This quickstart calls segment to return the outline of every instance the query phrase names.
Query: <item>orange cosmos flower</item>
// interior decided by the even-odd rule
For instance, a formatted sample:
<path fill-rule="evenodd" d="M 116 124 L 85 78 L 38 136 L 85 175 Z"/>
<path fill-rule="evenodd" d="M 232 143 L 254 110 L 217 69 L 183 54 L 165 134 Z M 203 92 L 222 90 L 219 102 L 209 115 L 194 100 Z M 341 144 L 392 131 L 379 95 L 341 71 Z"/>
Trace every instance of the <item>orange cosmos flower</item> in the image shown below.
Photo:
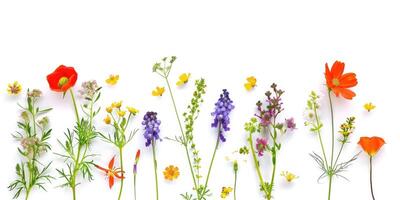
<path fill-rule="evenodd" d="M 115 156 L 109 161 L 108 168 L 109 169 L 106 169 L 100 166 L 96 165 L 94 166 L 97 168 L 101 170 L 106 173 L 107 178 L 108 176 L 109 181 L 109 185 L 110 189 L 113 187 L 115 179 L 115 177 L 121 179 L 125 178 L 124 177 L 123 174 L 124 172 L 119 168 L 114 168 L 114 164 Z"/>
<path fill-rule="evenodd" d="M 347 88 L 350 88 L 356 86 L 358 82 L 357 81 L 356 74 L 354 73 L 347 73 L 343 74 L 345 65 L 345 63 L 339 61 L 335 61 L 335 62 L 332 66 L 331 71 L 329 68 L 327 62 L 325 65 L 325 75 L 326 81 L 328 88 L 334 92 L 336 96 L 340 95 L 345 98 L 351 100 L 356 94 L 351 90 Z"/>
<path fill-rule="evenodd" d="M 383 138 L 374 136 L 375 137 L 360 137 L 360 139 L 358 143 L 369 156 L 372 157 L 376 155 L 376 154 L 385 143 L 384 139 Z"/>

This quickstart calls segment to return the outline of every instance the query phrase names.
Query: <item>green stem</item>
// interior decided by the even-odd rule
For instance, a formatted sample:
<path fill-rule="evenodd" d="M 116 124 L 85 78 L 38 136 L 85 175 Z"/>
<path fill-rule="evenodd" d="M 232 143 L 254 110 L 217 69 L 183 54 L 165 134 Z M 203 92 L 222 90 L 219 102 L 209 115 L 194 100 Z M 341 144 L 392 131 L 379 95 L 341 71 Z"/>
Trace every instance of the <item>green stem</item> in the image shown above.
<path fill-rule="evenodd" d="M 119 148 L 120 160 L 120 166 L 122 174 L 122 177 L 124 177 L 123 161 L 123 155 L 122 155 L 123 153 L 122 148 Z M 123 188 L 124 178 L 122 178 L 121 181 L 119 193 L 118 200 L 120 200 L 122 195 Z"/>
<path fill-rule="evenodd" d="M 332 182 L 332 177 L 333 179 L 332 175 L 329 175 L 329 183 L 328 196 L 328 200 L 332 199 L 331 198 L 331 194 Z"/>
<path fill-rule="evenodd" d="M 138 199 L 136 197 L 136 172 L 134 175 L 134 200 Z"/>
<path fill-rule="evenodd" d="M 334 164 L 333 167 L 335 169 L 340 156 L 342 152 L 343 148 L 345 144 L 345 141 L 343 141 L 341 145 L 340 150 L 337 156 Z"/>
<path fill-rule="evenodd" d="M 156 199 L 158 200 L 159 198 L 158 187 L 158 183 L 157 168 L 157 164 L 155 152 L 155 140 L 153 139 L 152 143 L 153 159 L 154 170 L 155 176 L 156 193 Z"/>
<path fill-rule="evenodd" d="M 375 200 L 373 189 L 372 178 L 372 158 L 374 157 L 370 156 L 370 187 L 372 198 L 374 200 Z"/>
<path fill-rule="evenodd" d="M 329 89 L 328 93 L 330 106 L 331 118 L 331 127 L 332 131 L 331 136 L 331 166 L 333 166 L 334 148 L 334 140 L 335 142 L 334 135 L 335 131 L 334 130 L 334 119 L 333 106 L 331 96 L 331 92 Z"/>
<path fill-rule="evenodd" d="M 31 189 L 29 188 L 26 192 L 25 200 L 29 200 L 28 199 Z"/>
<path fill-rule="evenodd" d="M 74 94 L 72 89 L 73 88 L 69 89 L 71 97 L 71 98 L 73 102 L 75 113 L 76 119 L 78 123 L 80 120 L 77 106 Z"/>
<path fill-rule="evenodd" d="M 212 158 L 210 164 L 208 171 L 206 180 L 204 189 L 200 199 L 202 199 L 203 198 L 205 193 L 207 190 L 208 183 L 212 168 L 216 153 L 220 140 L 219 138 L 219 134 L 223 134 L 221 132 L 221 124 L 219 124 L 218 129 L 217 139 L 214 149 Z"/>
<path fill-rule="evenodd" d="M 189 151 L 187 145 L 187 141 L 182 125 L 179 115 L 174 97 L 172 91 L 170 84 L 167 77 L 165 75 L 164 79 L 165 78 L 167 85 L 171 98 L 176 116 L 178 122 L 184 144 L 183 145 L 185 148 L 186 155 L 190 169 L 194 185 L 195 191 L 196 189 L 197 196 L 199 199 L 198 187 L 194 173 L 192 163 L 190 158 Z"/>
<path fill-rule="evenodd" d="M 324 159 L 326 166 L 327 167 L 328 167 L 328 163 L 327 161 L 326 154 L 324 146 L 322 139 L 320 128 L 319 128 L 318 129 L 318 136 L 320 144 L 323 154 Z M 314 106 L 314 114 L 316 119 L 317 125 L 318 127 L 320 127 L 320 121 L 317 113 L 316 106 L 315 104 Z"/>
<path fill-rule="evenodd" d="M 82 146 L 80 143 L 78 146 L 78 149 L 77 156 L 74 162 L 74 166 L 73 173 L 71 179 L 71 187 L 73 195 L 73 200 L 76 200 L 76 177 L 80 167 L 80 157 Z"/>
<path fill-rule="evenodd" d="M 334 140 L 335 142 L 334 135 L 335 131 L 334 130 L 334 116 L 332 100 L 331 95 L 331 90 L 328 90 L 328 94 L 330 107 L 331 119 L 331 155 L 331 160 L 329 170 L 331 171 L 328 171 L 329 179 L 328 199 L 329 200 L 330 200 L 330 198 L 332 187 L 332 177 L 334 175 L 330 173 L 332 173 L 331 170 L 333 170 L 332 166 L 333 168 L 334 150 Z"/>
<path fill-rule="evenodd" d="M 235 170 L 234 173 L 234 200 L 236 200 L 236 190 L 237 186 L 236 188 L 237 184 L 237 170 Z"/>
<path fill-rule="evenodd" d="M 256 169 L 258 177 L 259 177 L 260 185 L 263 185 L 264 183 L 264 182 L 260 169 L 260 165 L 258 160 L 257 159 L 254 148 L 252 134 L 250 134 L 249 139 L 248 138 L 250 145 L 250 147 L 253 159 Z M 267 196 L 267 190 L 266 192 L 263 188 L 263 192 L 265 193 L 265 196 Z"/>

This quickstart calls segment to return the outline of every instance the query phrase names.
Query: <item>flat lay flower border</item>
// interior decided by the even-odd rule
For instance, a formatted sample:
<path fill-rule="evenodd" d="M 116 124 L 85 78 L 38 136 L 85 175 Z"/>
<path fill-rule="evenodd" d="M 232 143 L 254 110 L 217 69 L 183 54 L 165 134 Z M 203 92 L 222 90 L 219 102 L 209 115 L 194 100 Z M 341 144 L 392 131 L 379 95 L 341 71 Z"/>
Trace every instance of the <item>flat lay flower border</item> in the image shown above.
<path fill-rule="evenodd" d="M 29 199 L 31 193 L 38 189 L 44 189 L 54 182 L 63 182 L 59 185 L 69 189 L 73 200 L 79 199 L 79 186 L 101 176 L 106 176 L 108 188 L 113 189 L 115 182 L 119 182 L 118 195 L 114 198 L 121 200 L 124 192 L 129 193 L 137 199 L 136 182 L 140 169 L 151 164 L 154 170 L 154 192 L 157 199 L 171 199 L 159 195 L 159 175 L 161 169 L 163 177 L 166 181 L 176 181 L 183 171 L 190 175 L 192 190 L 177 192 L 177 198 L 188 200 L 202 200 L 220 198 L 224 199 L 231 195 L 236 200 L 236 191 L 241 189 L 238 185 L 238 173 L 243 173 L 240 166 L 243 160 L 251 162 L 259 186 L 257 190 L 268 200 L 274 199 L 277 178 L 279 174 L 277 164 L 279 160 L 290 159 L 290 155 L 283 157 L 278 152 L 283 148 L 282 141 L 287 134 L 296 134 L 299 126 L 294 118 L 286 115 L 284 104 L 291 104 L 285 97 L 285 92 L 276 83 L 272 83 L 265 93 L 263 98 L 256 102 L 252 109 L 256 111 L 244 125 L 244 130 L 234 130 L 246 134 L 246 140 L 231 154 L 234 158 L 226 157 L 232 164 L 232 173 L 235 183 L 227 184 L 219 190 L 213 189 L 213 167 L 215 159 L 219 159 L 218 153 L 229 138 L 231 131 L 231 114 L 238 106 L 245 106 L 232 99 L 228 90 L 221 87 L 221 93 L 216 99 L 213 110 L 210 114 L 210 124 L 206 125 L 212 128 L 215 140 L 212 153 L 204 175 L 202 171 L 204 158 L 195 142 L 201 139 L 200 135 L 194 135 L 194 129 L 201 129 L 202 125 L 195 123 L 201 113 L 201 109 L 207 89 L 205 77 L 194 80 L 195 89 L 185 111 L 181 113 L 177 108 L 175 87 L 183 87 L 191 81 L 192 73 L 181 73 L 174 86 L 170 81 L 170 73 L 177 59 L 175 56 L 163 58 L 152 66 L 153 73 L 159 76 L 165 85 L 154 86 L 154 90 L 148 92 L 151 96 L 171 99 L 170 111 L 175 113 L 176 123 L 167 126 L 177 126 L 179 132 L 173 137 L 163 137 L 163 130 L 165 126 L 156 111 L 146 111 L 142 118 L 141 127 L 131 127 L 132 120 L 138 120 L 141 112 L 132 105 L 124 106 L 123 100 L 114 101 L 102 108 L 98 101 L 102 96 L 102 86 L 95 80 L 84 81 L 77 90 L 78 73 L 74 67 L 61 65 L 47 75 L 49 89 L 72 101 L 75 121 L 74 125 L 66 128 L 63 135 L 53 133 L 47 113 L 57 111 L 53 108 L 41 108 L 41 99 L 46 98 L 39 89 L 27 89 L 25 101 L 16 103 L 22 111 L 16 125 L 18 129 L 12 136 L 18 142 L 17 153 L 21 160 L 15 166 L 15 178 L 8 187 L 14 199 L 24 198 Z M 375 200 L 373 185 L 373 159 L 386 142 L 379 136 L 361 136 L 359 140 L 360 152 L 354 155 L 343 155 L 343 149 L 348 145 L 356 130 L 356 118 L 350 114 L 339 127 L 335 127 L 335 109 L 340 109 L 340 105 L 334 105 L 333 98 L 344 98 L 348 104 L 357 95 L 352 89 L 358 85 L 356 74 L 351 72 L 345 73 L 345 62 L 335 61 L 331 67 L 325 63 L 325 92 L 320 94 L 312 90 L 306 102 L 304 124 L 315 137 L 320 149 L 311 153 L 307 152 L 317 165 L 316 170 L 321 170 L 321 174 L 316 180 L 328 179 L 327 197 L 317 197 L 330 200 L 335 190 L 334 180 L 340 178 L 347 179 L 342 172 L 352 170 L 350 166 L 355 162 L 363 151 L 369 156 L 369 181 L 371 198 Z M 158 163 L 157 152 L 163 148 L 163 142 L 173 142 L 182 147 L 182 156 L 186 158 L 187 165 L 178 166 L 167 163 Z M 103 151 L 116 151 L 107 164 L 98 162 L 99 152 L 92 152 L 95 139 L 109 144 L 109 148 Z M 323 133 L 324 122 L 321 113 L 321 95 L 328 96 L 330 134 Z M 21 95 L 24 89 L 18 80 L 7 85 L 8 95 Z M 139 149 L 135 152 L 126 152 L 125 147 L 134 139 L 142 140 L 147 149 Z M 251 92 L 257 85 L 257 78 L 253 76 L 244 77 L 244 90 Z M 295 182 L 299 177 L 292 172 L 282 170 L 280 176 L 289 183 Z M 139 163 L 142 151 L 150 151 L 153 163 Z M 103 83 L 110 85 L 116 85 L 121 77 L 113 73 Z M 53 161 L 44 164 L 41 160 L 44 154 L 54 155 Z M 368 101 L 364 106 L 365 112 L 371 112 L 377 107 Z M 56 169 L 52 168 L 52 163 L 62 159 L 64 166 Z M 124 181 L 133 178 L 133 189 L 124 187 Z M 59 145 L 63 152 L 53 152 L 51 146 Z M 134 166 L 125 166 L 125 159 L 133 159 Z M 50 137 L 56 137 L 58 144 L 49 144 Z M 325 144 L 323 137 L 329 137 L 330 144 Z M 103 127 L 95 127 L 97 121 L 102 122 Z M 126 175 L 128 170 L 132 172 L 132 177 Z M 104 127 L 110 128 L 111 132 L 104 131 Z M 83 99 L 75 98 L 77 92 Z M 270 163 L 269 167 L 261 164 L 265 162 Z M 98 115 L 103 115 L 104 119 L 99 119 Z"/>

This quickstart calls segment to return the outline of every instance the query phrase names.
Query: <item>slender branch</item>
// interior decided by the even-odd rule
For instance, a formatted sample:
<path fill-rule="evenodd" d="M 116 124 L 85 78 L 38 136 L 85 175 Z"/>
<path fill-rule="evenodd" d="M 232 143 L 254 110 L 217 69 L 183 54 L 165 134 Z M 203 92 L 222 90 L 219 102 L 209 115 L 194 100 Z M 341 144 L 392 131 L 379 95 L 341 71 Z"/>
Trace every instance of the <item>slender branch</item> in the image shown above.
<path fill-rule="evenodd" d="M 373 189 L 372 178 L 372 158 L 374 157 L 370 156 L 370 187 L 372 198 L 374 200 L 375 200 Z"/>
<path fill-rule="evenodd" d="M 155 177 L 156 193 L 156 198 L 157 200 L 159 199 L 158 186 L 158 182 L 157 167 L 157 162 L 155 152 L 155 141 L 153 138 L 152 144 L 153 160 L 154 169 Z"/>
<path fill-rule="evenodd" d="M 121 199 L 123 189 L 124 177 L 123 161 L 123 152 L 121 147 L 119 148 L 120 160 L 120 166 L 122 174 L 121 182 L 120 187 L 118 199 L 119 200 Z"/>

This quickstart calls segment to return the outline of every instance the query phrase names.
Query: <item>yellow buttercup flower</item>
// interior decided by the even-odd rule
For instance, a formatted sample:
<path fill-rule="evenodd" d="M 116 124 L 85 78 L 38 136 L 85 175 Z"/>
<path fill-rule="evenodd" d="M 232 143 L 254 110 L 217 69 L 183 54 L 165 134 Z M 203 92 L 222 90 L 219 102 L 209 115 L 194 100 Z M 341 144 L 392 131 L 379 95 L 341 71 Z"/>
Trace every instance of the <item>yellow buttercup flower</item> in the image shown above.
<path fill-rule="evenodd" d="M 108 106 L 107 108 L 106 106 L 106 110 L 109 114 L 110 113 L 113 111 L 113 107 L 112 106 Z"/>
<path fill-rule="evenodd" d="M 109 75 L 109 77 L 110 78 L 106 79 L 106 83 L 110 85 L 114 85 L 117 84 L 118 80 L 119 82 L 119 75 Z"/>
<path fill-rule="evenodd" d="M 182 73 L 179 77 L 179 79 L 176 83 L 177 86 L 181 86 L 187 83 L 189 80 L 191 74 L 189 73 Z"/>
<path fill-rule="evenodd" d="M 120 102 L 113 102 L 111 106 L 111 107 L 119 109 L 122 105 L 122 101 L 118 101 Z"/>
<path fill-rule="evenodd" d="M 121 110 L 117 112 L 118 116 L 123 117 L 125 116 L 126 112 L 127 111 L 123 111 Z"/>
<path fill-rule="evenodd" d="M 140 111 L 138 110 L 137 109 L 133 107 L 127 106 L 127 110 L 132 114 L 135 115 Z"/>
<path fill-rule="evenodd" d="M 365 109 L 369 112 L 377 107 L 370 102 L 368 104 L 367 102 L 364 106 Z"/>
<path fill-rule="evenodd" d="M 163 87 L 159 87 L 157 86 L 152 92 L 152 96 L 162 96 L 165 90 L 165 88 Z"/>
<path fill-rule="evenodd" d="M 283 171 L 281 172 L 281 176 L 283 176 L 286 180 L 286 181 L 290 183 L 291 182 L 295 179 L 299 178 L 299 177 L 292 173 L 287 171 Z"/>
<path fill-rule="evenodd" d="M 176 179 L 177 179 L 180 174 L 179 172 L 179 168 L 175 166 L 171 165 L 167 167 L 166 167 L 163 173 L 164 174 L 164 178 L 167 180 L 172 181 Z"/>
<path fill-rule="evenodd" d="M 232 193 L 233 189 L 232 187 L 222 187 L 221 196 L 221 198 L 225 199 L 230 193 L 231 191 Z"/>
<path fill-rule="evenodd" d="M 106 124 L 110 124 L 111 122 L 111 117 L 108 115 L 107 114 L 106 118 L 103 119 L 104 123 Z"/>
<path fill-rule="evenodd" d="M 252 90 L 256 85 L 257 79 L 253 76 L 249 76 L 251 77 L 247 77 L 247 83 L 244 84 L 245 89 L 248 91 Z"/>
<path fill-rule="evenodd" d="M 8 86 L 7 90 L 9 95 L 16 95 L 20 94 L 22 90 L 22 86 L 21 85 L 18 81 L 15 81 L 11 84 L 12 83 L 8 84 Z"/>

